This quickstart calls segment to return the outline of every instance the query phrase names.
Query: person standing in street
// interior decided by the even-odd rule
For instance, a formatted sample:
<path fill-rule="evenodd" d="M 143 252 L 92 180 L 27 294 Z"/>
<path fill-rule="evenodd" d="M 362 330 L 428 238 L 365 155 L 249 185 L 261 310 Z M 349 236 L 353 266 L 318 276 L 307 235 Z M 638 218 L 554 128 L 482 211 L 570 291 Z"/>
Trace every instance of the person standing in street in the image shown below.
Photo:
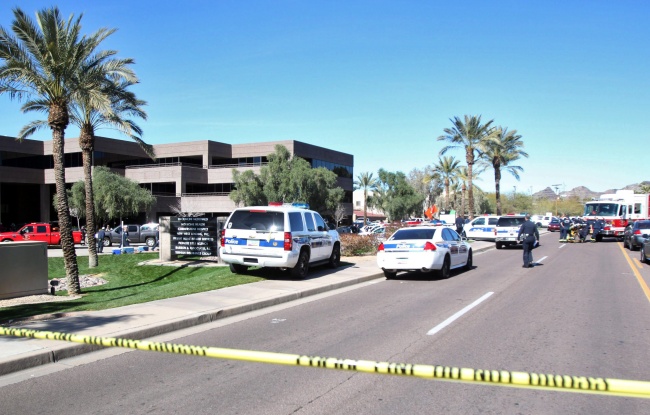
<path fill-rule="evenodd" d="M 523 268 L 534 267 L 533 261 L 532 250 L 535 246 L 535 242 L 539 240 L 539 232 L 537 227 L 530 219 L 530 214 L 525 214 L 525 222 L 521 226 L 518 235 L 518 240 L 522 241 L 523 247 Z"/>
<path fill-rule="evenodd" d="M 465 221 L 461 215 L 459 214 L 458 214 L 455 220 L 455 222 L 456 230 L 459 235 L 462 235 L 463 227 L 465 223 Z"/>
<path fill-rule="evenodd" d="M 105 232 L 103 227 L 100 227 L 98 231 L 95 236 L 96 241 L 97 253 L 102 253 L 103 251 L 104 244 Z"/>
<path fill-rule="evenodd" d="M 563 215 L 560 221 L 560 240 L 561 242 L 565 242 L 567 240 L 569 231 L 572 224 L 570 219 L 568 218 L 566 214 L 563 214 Z"/>

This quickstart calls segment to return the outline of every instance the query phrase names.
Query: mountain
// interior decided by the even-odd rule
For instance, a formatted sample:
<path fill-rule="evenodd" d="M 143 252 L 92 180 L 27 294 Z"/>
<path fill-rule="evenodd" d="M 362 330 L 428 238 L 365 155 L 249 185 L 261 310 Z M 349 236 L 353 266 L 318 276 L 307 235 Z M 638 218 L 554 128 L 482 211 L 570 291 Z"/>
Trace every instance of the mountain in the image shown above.
<path fill-rule="evenodd" d="M 598 198 L 602 194 L 614 193 L 618 190 L 638 190 L 643 185 L 647 186 L 650 185 L 650 181 L 644 181 L 640 183 L 628 185 L 619 189 L 609 189 L 603 192 L 598 192 L 592 191 L 586 187 L 580 186 L 574 188 L 568 191 L 559 192 L 559 196 L 563 198 L 569 198 L 576 197 L 581 200 L 588 200 L 594 198 Z M 550 187 L 546 188 L 533 194 L 533 197 L 537 198 L 556 199 L 556 192 Z"/>

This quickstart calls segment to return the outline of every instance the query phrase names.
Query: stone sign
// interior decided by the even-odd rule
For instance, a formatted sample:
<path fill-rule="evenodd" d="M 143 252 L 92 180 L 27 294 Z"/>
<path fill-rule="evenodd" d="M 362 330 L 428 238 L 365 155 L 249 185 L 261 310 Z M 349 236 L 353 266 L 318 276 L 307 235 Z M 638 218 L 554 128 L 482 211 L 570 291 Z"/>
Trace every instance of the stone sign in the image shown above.
<path fill-rule="evenodd" d="M 207 218 L 201 217 L 171 217 L 170 224 L 171 250 L 172 255 L 218 256 L 218 223 L 216 217 Z"/>

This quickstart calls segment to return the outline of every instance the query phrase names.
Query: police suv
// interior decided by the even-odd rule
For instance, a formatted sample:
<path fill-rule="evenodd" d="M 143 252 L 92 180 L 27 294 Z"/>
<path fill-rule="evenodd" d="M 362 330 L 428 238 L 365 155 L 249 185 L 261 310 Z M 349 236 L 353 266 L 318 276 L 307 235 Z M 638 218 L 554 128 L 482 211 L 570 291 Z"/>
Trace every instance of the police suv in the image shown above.
<path fill-rule="evenodd" d="M 485 215 L 486 216 L 481 216 L 474 219 L 470 222 L 465 224 L 461 235 L 469 239 L 482 240 L 494 240 L 496 236 L 494 232 L 499 216 L 495 216 Z"/>
<path fill-rule="evenodd" d="M 521 215 L 507 215 L 499 217 L 494 232 L 496 248 L 500 249 L 505 246 L 516 245 L 522 242 L 517 240 L 520 227 L 525 221 L 525 216 Z"/>
<path fill-rule="evenodd" d="M 268 206 L 259 206 L 240 208 L 233 211 L 226 222 L 221 234 L 221 247 L 220 254 L 221 260 L 230 265 L 230 270 L 234 273 L 245 273 L 249 267 L 271 267 L 289 270 L 294 278 L 303 278 L 307 275 L 309 266 L 321 263 L 328 263 L 333 269 L 340 265 L 341 244 L 338 232 L 330 229 L 319 213 L 308 209 L 308 204 L 286 204 L 272 203 Z"/>

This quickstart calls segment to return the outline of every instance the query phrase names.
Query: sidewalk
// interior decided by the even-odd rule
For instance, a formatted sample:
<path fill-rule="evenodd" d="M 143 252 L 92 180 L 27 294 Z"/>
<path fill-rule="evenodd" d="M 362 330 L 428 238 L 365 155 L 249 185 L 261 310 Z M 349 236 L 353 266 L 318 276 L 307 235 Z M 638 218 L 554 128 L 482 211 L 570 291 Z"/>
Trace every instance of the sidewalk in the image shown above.
<path fill-rule="evenodd" d="M 223 318 L 256 310 L 383 277 L 383 272 L 376 266 L 375 256 L 361 257 L 344 257 L 341 261 L 351 265 L 343 265 L 334 272 L 325 266 L 312 268 L 306 280 L 268 280 L 211 291 L 99 311 L 78 312 L 73 315 L 51 320 L 29 322 L 17 328 L 80 334 L 90 336 L 142 339 L 214 321 Z M 0 336 L 0 376 L 100 349 L 102 347 L 60 341 Z M 471 245 L 475 254 L 495 247 L 493 242 L 475 241 Z"/>

